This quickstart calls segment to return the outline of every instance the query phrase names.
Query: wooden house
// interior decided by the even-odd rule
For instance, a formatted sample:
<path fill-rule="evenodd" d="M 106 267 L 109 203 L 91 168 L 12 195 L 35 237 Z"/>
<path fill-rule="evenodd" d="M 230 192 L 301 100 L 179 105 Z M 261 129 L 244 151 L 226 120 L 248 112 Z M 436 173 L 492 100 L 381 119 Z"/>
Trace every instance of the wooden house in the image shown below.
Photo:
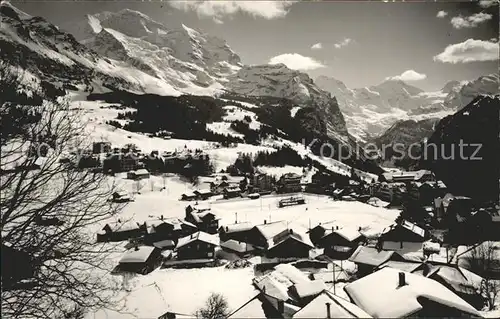
<path fill-rule="evenodd" d="M 248 242 L 249 240 L 251 231 L 254 226 L 251 222 L 242 222 L 241 223 L 237 223 L 229 225 L 226 225 L 219 227 L 219 235 L 221 240 L 224 241 L 230 240 L 230 239 L 243 242 Z"/>
<path fill-rule="evenodd" d="M 147 179 L 150 177 L 150 173 L 145 169 L 140 169 L 133 171 L 129 171 L 127 174 L 127 178 L 129 179 L 136 180 Z"/>
<path fill-rule="evenodd" d="M 357 268 L 357 273 L 358 277 L 364 276 L 372 272 L 381 265 L 389 261 L 404 261 L 404 259 L 401 255 L 396 252 L 392 251 L 387 251 L 379 250 L 373 247 L 359 246 L 348 259 L 350 261 L 356 264 Z"/>
<path fill-rule="evenodd" d="M 339 228 L 335 221 L 330 221 L 326 222 L 320 223 L 318 225 L 312 228 L 308 231 L 310 240 L 315 245 L 317 245 L 320 239 L 325 235 L 328 230 L 337 229 Z"/>
<path fill-rule="evenodd" d="M 140 237 L 145 234 L 143 230 L 137 222 L 131 221 L 122 222 L 120 219 L 116 222 L 107 224 L 103 227 L 102 231 L 98 233 L 98 241 L 122 241 L 127 239 Z"/>
<path fill-rule="evenodd" d="M 213 213 L 209 210 L 200 211 L 196 210 L 191 211 L 187 211 L 185 217 L 185 221 L 189 222 L 196 226 L 198 230 L 206 232 L 210 234 L 216 234 L 218 230 L 219 226 L 219 218 Z"/>
<path fill-rule="evenodd" d="M 277 235 L 286 231 L 288 231 L 288 227 L 287 222 L 283 221 L 279 221 L 268 223 L 264 220 L 264 224 L 254 226 L 248 233 L 247 242 L 261 249 L 266 249 L 273 244 L 273 238 Z"/>
<path fill-rule="evenodd" d="M 299 192 L 302 190 L 301 181 L 302 177 L 300 175 L 293 173 L 287 173 L 283 175 L 282 175 L 278 182 L 278 191 L 281 193 L 290 193 Z"/>
<path fill-rule="evenodd" d="M 421 250 L 423 242 L 426 240 L 426 233 L 424 229 L 408 221 L 404 220 L 403 222 L 394 224 L 383 231 L 378 243 L 382 249 L 387 250 L 405 252 L 415 252 Z"/>
<path fill-rule="evenodd" d="M 308 258 L 310 250 L 314 248 L 314 247 L 307 236 L 295 233 L 292 229 L 288 229 L 274 236 L 272 240 L 272 244 L 268 247 L 266 255 L 271 258 L 289 258 L 293 257 L 300 258 Z"/>
<path fill-rule="evenodd" d="M 325 289 L 304 307 L 294 314 L 292 318 L 299 318 L 303 319 L 314 318 L 320 319 L 343 318 L 371 318 L 371 316 L 357 306 Z"/>
<path fill-rule="evenodd" d="M 241 193 L 242 193 L 241 189 L 238 187 L 233 187 L 229 188 L 224 188 L 223 192 L 223 197 L 224 199 L 228 199 L 232 198 L 241 197 Z"/>
<path fill-rule="evenodd" d="M 181 200 L 186 201 L 192 201 L 197 199 L 197 195 L 193 192 L 188 192 L 181 195 Z"/>
<path fill-rule="evenodd" d="M 346 259 L 350 257 L 357 247 L 366 241 L 366 237 L 360 232 L 360 228 L 342 228 L 338 229 L 333 229 L 329 231 L 320 239 L 317 246 L 324 249 L 324 254 L 335 259 Z"/>
<path fill-rule="evenodd" d="M 202 189 L 204 190 L 196 190 L 193 192 L 196 196 L 196 199 L 199 200 L 206 200 L 210 198 L 213 194 L 211 190 L 207 189 Z"/>
<path fill-rule="evenodd" d="M 133 248 L 125 253 L 119 262 L 119 270 L 129 272 L 133 272 L 141 274 L 145 274 L 149 273 L 158 267 L 161 263 L 161 252 L 159 248 L 148 246 L 139 246 Z"/>
<path fill-rule="evenodd" d="M 180 238 L 187 236 L 194 233 L 198 231 L 197 227 L 191 223 L 181 219 L 177 218 L 164 218 L 160 217 L 160 219 L 156 219 L 145 221 L 143 227 L 146 234 L 146 238 L 147 242 L 151 243 L 159 241 L 168 239 L 176 241 Z"/>
<path fill-rule="evenodd" d="M 446 318 L 481 317 L 480 313 L 471 305 L 454 293 L 438 282 L 426 277 L 387 267 L 349 284 L 343 288 L 352 302 L 372 316 L 379 318 L 402 318 L 415 317 L 419 318 L 434 317 Z"/>
<path fill-rule="evenodd" d="M 228 253 L 230 253 L 242 258 L 246 257 L 255 252 L 255 250 L 256 250 L 254 246 L 245 242 L 238 241 L 236 240 L 230 239 L 225 241 L 220 244 L 222 250 Z"/>
<path fill-rule="evenodd" d="M 220 245 L 219 240 L 216 236 L 201 231 L 190 235 L 179 239 L 179 240 L 175 249 L 177 253 L 177 260 L 196 259 L 213 259 L 215 256 L 215 248 Z"/>

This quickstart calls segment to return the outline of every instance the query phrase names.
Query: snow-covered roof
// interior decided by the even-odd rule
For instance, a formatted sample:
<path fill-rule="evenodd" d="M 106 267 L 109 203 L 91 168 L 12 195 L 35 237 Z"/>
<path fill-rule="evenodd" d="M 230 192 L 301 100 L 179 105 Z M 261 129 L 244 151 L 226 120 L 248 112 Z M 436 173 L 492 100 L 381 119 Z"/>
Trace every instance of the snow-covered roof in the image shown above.
<path fill-rule="evenodd" d="M 250 222 L 240 222 L 242 223 L 238 223 L 221 226 L 222 230 L 226 233 L 232 233 L 236 232 L 247 231 L 253 228 L 255 226 Z"/>
<path fill-rule="evenodd" d="M 145 169 L 139 169 L 134 172 L 137 175 L 147 175 L 150 173 Z"/>
<path fill-rule="evenodd" d="M 210 194 L 212 193 L 210 189 L 202 189 L 200 190 L 195 190 L 194 193 L 198 193 L 203 195 L 204 194 Z"/>
<path fill-rule="evenodd" d="M 153 246 L 160 249 L 172 247 L 176 246 L 173 240 L 163 240 L 161 241 L 160 241 L 153 243 Z"/>
<path fill-rule="evenodd" d="M 235 241 L 237 240 L 230 239 L 220 244 L 221 247 L 224 248 L 228 249 L 241 253 L 253 251 L 255 250 L 254 246 L 250 244 L 243 242 Z"/>
<path fill-rule="evenodd" d="M 271 245 L 267 249 L 270 250 L 277 246 L 278 246 L 289 240 L 294 240 L 304 244 L 305 245 L 309 246 L 310 248 L 314 248 L 314 246 L 311 242 L 308 236 L 301 235 L 295 232 L 292 233 L 291 230 L 284 230 L 283 235 L 279 234 L 274 237 L 270 242 Z"/>
<path fill-rule="evenodd" d="M 373 247 L 359 246 L 354 252 L 348 260 L 357 263 L 369 265 L 376 267 L 386 262 L 391 259 L 393 255 L 397 255 L 397 253 L 393 251 L 380 251 Z"/>
<path fill-rule="evenodd" d="M 325 290 L 300 310 L 291 317 L 293 318 L 356 318 L 371 318 L 371 316 L 355 305 Z M 327 303 L 330 303 L 330 317 L 327 314 Z"/>
<path fill-rule="evenodd" d="M 399 227 L 402 227 L 407 230 L 422 238 L 426 237 L 425 236 L 425 230 L 417 225 L 405 220 L 402 223 L 394 224 L 387 228 L 381 233 L 385 234 L 388 233 L 395 229 Z"/>
<path fill-rule="evenodd" d="M 418 299 L 424 298 L 451 308 L 458 309 L 463 312 L 475 316 L 481 315 L 472 306 L 437 281 L 421 276 L 387 267 L 355 281 L 343 288 L 355 303 L 369 314 L 374 317 L 400 318 L 409 316 L 418 312 L 423 308 Z M 399 273 L 404 273 L 405 286 L 399 287 Z"/>
<path fill-rule="evenodd" d="M 346 228 L 341 228 L 337 229 L 332 232 L 330 232 L 324 236 L 323 237 L 323 238 L 328 236 L 332 234 L 337 234 L 348 241 L 351 242 L 363 236 L 363 234 L 357 229 L 359 228 L 348 227 L 344 227 Z"/>
<path fill-rule="evenodd" d="M 253 282 L 257 287 L 260 291 L 267 295 L 275 298 L 279 300 L 285 301 L 290 299 L 288 292 L 288 286 L 285 284 L 279 281 L 270 273 L 266 275 L 255 279 L 254 278 Z"/>
<path fill-rule="evenodd" d="M 269 239 L 271 239 L 276 235 L 283 231 L 288 229 L 288 226 L 286 221 L 275 221 L 277 222 L 273 222 L 259 225 L 255 226 L 258 231 L 262 234 L 264 238 Z"/>
<path fill-rule="evenodd" d="M 121 258 L 119 263 L 141 263 L 146 261 L 150 256 L 155 249 L 155 247 L 147 246 L 139 246 L 141 247 L 134 248 L 126 252 L 122 258 Z"/>
<path fill-rule="evenodd" d="M 305 283 L 309 282 L 310 280 L 306 274 L 297 268 L 292 265 L 288 264 L 280 264 L 274 267 L 276 271 L 283 275 L 288 279 L 294 284 Z"/>
<path fill-rule="evenodd" d="M 390 260 L 386 262 L 379 266 L 381 268 L 385 267 L 389 267 L 395 269 L 401 270 L 409 272 L 413 272 L 417 269 L 422 266 L 422 263 L 420 262 L 399 261 L 394 261 Z"/>
<path fill-rule="evenodd" d="M 206 233 L 202 231 L 193 234 L 179 239 L 177 244 L 176 249 L 178 249 L 188 244 L 196 241 L 200 241 L 217 246 L 219 245 L 219 239 L 217 236 Z"/>
<path fill-rule="evenodd" d="M 139 226 L 137 222 L 130 220 L 131 221 L 119 222 L 114 222 L 106 224 L 106 226 L 108 226 L 112 232 L 126 231 L 139 229 Z"/>
<path fill-rule="evenodd" d="M 318 294 L 325 289 L 326 289 L 326 286 L 324 282 L 320 280 L 310 280 L 308 281 L 295 284 L 294 287 L 296 293 L 299 298 L 304 298 Z"/>

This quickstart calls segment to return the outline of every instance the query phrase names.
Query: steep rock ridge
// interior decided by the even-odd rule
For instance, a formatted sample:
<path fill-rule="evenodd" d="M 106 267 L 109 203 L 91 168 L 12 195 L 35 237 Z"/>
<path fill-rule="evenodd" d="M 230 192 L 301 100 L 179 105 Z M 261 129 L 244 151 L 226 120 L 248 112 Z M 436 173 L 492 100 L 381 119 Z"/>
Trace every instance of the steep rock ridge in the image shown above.
<path fill-rule="evenodd" d="M 436 127 L 434 132 L 428 140 L 429 148 L 426 156 L 421 159 L 420 166 L 431 169 L 436 173 L 438 178 L 443 180 L 453 194 L 469 196 L 481 201 L 498 200 L 500 171 L 500 143 L 499 139 L 500 123 L 499 119 L 500 105 L 500 95 L 480 95 L 456 113 L 441 120 Z M 464 145 L 460 151 L 460 144 Z"/>
<path fill-rule="evenodd" d="M 315 125 L 316 129 L 321 130 L 322 124 L 325 124 L 322 134 L 325 134 L 332 138 L 341 139 L 347 142 L 348 138 L 347 130 L 343 116 L 339 108 L 336 98 L 331 96 L 329 93 L 318 88 L 307 74 L 287 68 L 284 64 L 278 64 L 274 65 L 265 65 L 245 66 L 232 76 L 227 79 L 226 90 L 246 96 L 268 96 L 282 98 L 287 98 L 300 105 L 307 106 L 309 111 L 313 110 L 319 114 L 323 122 Z M 297 112 L 291 116 L 299 114 L 300 109 L 292 110 L 292 112 Z"/>
<path fill-rule="evenodd" d="M 473 100 L 479 95 L 494 95 L 499 93 L 499 74 L 497 73 L 488 75 L 482 76 L 474 80 L 466 82 L 461 87 L 457 87 L 449 93 L 444 102 L 444 106 L 451 109 L 458 110 L 469 104 Z"/>

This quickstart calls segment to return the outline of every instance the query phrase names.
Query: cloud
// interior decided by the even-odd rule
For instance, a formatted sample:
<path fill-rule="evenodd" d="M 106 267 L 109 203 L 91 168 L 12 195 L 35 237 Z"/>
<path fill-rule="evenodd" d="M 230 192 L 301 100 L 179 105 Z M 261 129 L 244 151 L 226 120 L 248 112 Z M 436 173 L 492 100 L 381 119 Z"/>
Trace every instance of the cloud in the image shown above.
<path fill-rule="evenodd" d="M 339 49 L 348 45 L 352 42 L 352 39 L 348 38 L 345 38 L 345 39 L 338 43 L 336 43 L 334 44 L 335 48 Z"/>
<path fill-rule="evenodd" d="M 283 18 L 288 12 L 288 8 L 297 1 L 282 0 L 280 1 L 244 1 L 229 0 L 209 1 L 193 0 L 189 1 L 171 0 L 173 1 L 168 1 L 169 5 L 175 8 L 186 12 L 190 11 L 194 11 L 201 17 L 212 17 L 216 20 L 220 21 L 224 17 L 230 16 L 239 12 L 246 13 L 253 16 L 268 19 Z"/>
<path fill-rule="evenodd" d="M 479 6 L 481 6 L 483 8 L 489 8 L 493 6 L 498 5 L 498 0 L 480 0 L 479 2 Z"/>
<path fill-rule="evenodd" d="M 480 24 L 492 19 L 492 15 L 490 14 L 485 13 L 481 12 L 482 13 L 477 13 L 467 17 L 460 16 L 454 17 L 450 21 L 454 28 L 458 29 L 467 28 L 472 28 L 476 27 Z"/>
<path fill-rule="evenodd" d="M 311 46 L 312 51 L 313 50 L 319 50 L 323 48 L 322 43 L 317 43 Z"/>
<path fill-rule="evenodd" d="M 495 61 L 499 59 L 499 44 L 495 42 L 471 39 L 456 44 L 448 45 L 443 52 L 434 57 L 434 61 L 439 61 L 439 62 L 456 64 L 457 63 L 465 63 L 485 61 Z"/>
<path fill-rule="evenodd" d="M 387 77 L 386 80 L 392 80 L 411 81 L 418 81 L 423 80 L 427 78 L 426 74 L 422 74 L 417 72 L 413 70 L 408 70 L 397 76 Z"/>
<path fill-rule="evenodd" d="M 436 16 L 438 18 L 443 18 L 447 16 L 449 14 L 445 11 L 442 10 L 438 12 Z"/>
<path fill-rule="evenodd" d="M 271 64 L 278 64 L 283 63 L 289 68 L 295 70 L 301 70 L 305 71 L 308 70 L 312 70 L 325 67 L 322 63 L 310 57 L 303 56 L 299 54 L 295 53 L 285 53 L 287 54 L 282 54 L 271 58 L 268 63 Z"/>

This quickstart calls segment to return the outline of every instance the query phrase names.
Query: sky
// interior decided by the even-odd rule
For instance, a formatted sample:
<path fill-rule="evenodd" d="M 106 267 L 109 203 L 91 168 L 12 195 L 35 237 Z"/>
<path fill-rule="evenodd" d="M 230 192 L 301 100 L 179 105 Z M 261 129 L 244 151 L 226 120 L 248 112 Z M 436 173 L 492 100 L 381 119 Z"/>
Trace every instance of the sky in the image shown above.
<path fill-rule="evenodd" d="M 342 81 L 350 88 L 376 85 L 387 79 L 400 79 L 428 91 L 439 90 L 450 80 L 471 80 L 485 74 L 498 73 L 498 42 L 499 28 L 498 5 L 488 0 L 463 2 L 451 1 L 428 2 L 338 1 L 197 1 L 133 1 L 128 0 L 100 1 L 10 1 L 13 5 L 30 14 L 41 16 L 64 29 L 69 30 L 87 14 L 93 14 L 105 11 L 118 11 L 125 8 L 139 11 L 164 24 L 168 27 L 177 28 L 182 23 L 190 27 L 225 39 L 230 47 L 240 56 L 244 64 L 284 63 L 291 68 L 307 72 L 313 79 L 320 75 L 330 76 Z"/>

